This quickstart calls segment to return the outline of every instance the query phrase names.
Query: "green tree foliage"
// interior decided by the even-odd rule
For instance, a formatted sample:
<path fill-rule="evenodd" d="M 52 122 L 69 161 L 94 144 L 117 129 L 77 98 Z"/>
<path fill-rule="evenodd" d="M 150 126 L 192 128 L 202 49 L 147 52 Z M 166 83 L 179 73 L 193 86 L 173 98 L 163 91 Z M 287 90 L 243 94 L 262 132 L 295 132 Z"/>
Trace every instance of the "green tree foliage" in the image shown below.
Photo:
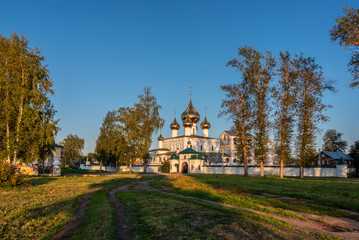
<path fill-rule="evenodd" d="M 121 135 L 117 123 L 118 119 L 118 115 L 117 111 L 111 111 L 106 114 L 106 116 L 103 121 L 102 125 L 100 129 L 100 133 L 96 142 L 96 148 L 95 150 L 100 161 L 101 161 L 105 164 L 117 165 L 119 157 L 119 144 L 121 140 Z"/>
<path fill-rule="evenodd" d="M 0 142 L 0 159 L 5 159 L 12 164 L 19 162 L 32 162 L 35 160 L 41 160 L 48 156 L 50 156 L 54 147 L 54 137 L 59 129 L 56 126 L 58 121 L 53 119 L 56 112 L 48 96 L 54 94 L 52 87 L 53 84 L 49 76 L 49 71 L 44 63 L 45 59 L 37 47 L 33 49 L 29 47 L 29 41 L 23 36 L 19 36 L 15 33 L 9 38 L 0 35 L 0 133 L 1 137 Z"/>
<path fill-rule="evenodd" d="M 324 136 L 323 137 L 323 142 L 324 142 L 323 146 L 323 150 L 328 151 L 339 152 L 343 152 L 344 154 L 346 147 L 347 149 L 347 142 L 344 140 L 342 140 L 342 136 L 343 134 L 339 132 L 334 129 L 328 129 Z"/>
<path fill-rule="evenodd" d="M 295 123 L 295 116 L 297 104 L 297 95 L 298 59 L 292 59 L 288 51 L 284 53 L 280 52 L 279 61 L 279 65 L 277 71 L 278 80 L 275 87 L 273 89 L 273 96 L 276 108 L 275 111 L 275 122 L 274 126 L 276 139 L 278 143 L 276 150 L 280 160 L 280 178 L 283 178 L 284 164 L 291 162 L 291 143 L 293 139 L 293 135 Z"/>
<path fill-rule="evenodd" d="M 162 160 L 161 171 L 163 173 L 169 173 L 170 171 L 170 165 L 169 160 L 164 160 L 163 162 Z"/>
<path fill-rule="evenodd" d="M 274 118 L 274 125 L 277 153 L 281 162 L 280 177 L 283 177 L 283 169 L 284 165 L 294 160 L 292 152 L 292 141 L 296 138 L 296 147 L 297 162 L 301 169 L 301 174 L 303 178 L 304 167 L 310 165 L 315 153 L 315 135 L 319 131 L 318 123 L 329 120 L 323 113 L 330 106 L 323 103 L 324 94 L 325 90 L 335 91 L 331 84 L 326 80 L 320 66 L 316 64 L 314 58 L 306 57 L 301 54 L 292 58 L 288 52 L 280 52 L 278 62 L 271 56 L 270 52 L 261 53 L 250 47 L 243 47 L 238 49 L 238 57 L 228 62 L 227 66 L 235 67 L 241 74 L 241 81 L 237 84 L 220 86 L 226 94 L 226 98 L 222 103 L 222 110 L 219 115 L 228 115 L 233 121 L 237 137 L 237 149 L 240 156 L 244 159 L 248 157 L 248 150 L 250 135 L 254 136 L 255 159 L 261 164 L 261 176 L 264 176 L 263 166 L 267 159 L 267 144 L 270 127 L 269 117 L 271 110 L 268 106 L 272 100 L 275 107 Z M 269 86 L 276 80 L 273 88 Z M 245 166 L 247 162 L 243 161 Z"/>
<path fill-rule="evenodd" d="M 359 87 L 359 9 L 351 8 L 344 8 L 344 16 L 336 18 L 336 25 L 330 30 L 331 40 L 334 42 L 338 42 L 340 46 L 344 46 L 345 48 L 349 48 L 352 52 L 351 58 L 348 64 L 349 71 L 353 74 L 353 80 L 350 86 L 354 88 L 355 87 Z"/>
<path fill-rule="evenodd" d="M 73 160 L 71 161 L 75 162 L 77 160 L 75 159 L 80 159 L 80 154 L 81 154 L 84 147 L 84 139 L 79 138 L 77 135 L 75 135 L 69 134 L 62 142 L 62 144 L 65 148 L 64 154 L 67 161 Z"/>
<path fill-rule="evenodd" d="M 227 63 L 227 66 L 235 66 L 242 73 L 242 82 L 248 89 L 252 103 L 253 117 L 253 133 L 255 141 L 254 148 L 255 159 L 260 163 L 261 169 L 261 176 L 264 176 L 264 164 L 267 160 L 267 143 L 269 127 L 269 86 L 271 82 L 275 65 L 275 58 L 272 57 L 271 53 L 267 51 L 263 53 L 256 50 L 251 47 L 246 46 L 238 48 L 238 58 L 233 59 Z"/>
<path fill-rule="evenodd" d="M 153 133 L 157 132 L 159 129 L 163 127 L 164 121 L 160 116 L 159 113 L 161 106 L 157 104 L 156 97 L 151 94 L 151 87 L 144 87 L 144 93 L 138 96 L 139 103 L 135 104 L 135 110 L 140 116 L 140 130 L 143 134 L 143 138 L 141 158 L 144 164 L 147 165 L 149 158 L 149 151 L 152 141 L 152 137 Z"/>
<path fill-rule="evenodd" d="M 144 142 L 144 133 L 140 130 L 142 130 L 141 121 L 141 113 L 135 108 L 126 107 L 122 107 L 118 109 L 119 117 L 119 129 L 123 138 L 123 144 L 121 149 L 126 152 L 124 161 L 130 166 L 130 175 L 132 172 L 132 165 L 136 158 L 140 158 L 143 154 Z"/>
<path fill-rule="evenodd" d="M 300 167 L 300 177 L 304 178 L 304 166 L 311 166 L 312 159 L 315 154 L 315 135 L 319 130 L 317 124 L 320 122 L 328 121 L 328 117 L 322 113 L 330 106 L 323 103 L 323 99 L 325 90 L 329 90 L 334 91 L 334 89 L 329 82 L 326 81 L 319 65 L 315 62 L 314 58 L 308 57 L 304 57 L 303 54 L 298 57 L 299 68 L 298 73 L 298 87 L 297 102 L 298 106 L 297 108 L 298 124 L 297 147 L 297 161 Z"/>
<path fill-rule="evenodd" d="M 354 142 L 354 144 L 350 147 L 349 156 L 353 158 L 354 160 L 354 165 L 356 169 L 356 176 L 359 176 L 359 140 L 358 140 Z"/>
<path fill-rule="evenodd" d="M 121 107 L 116 111 L 109 112 L 106 116 L 102 125 L 99 136 L 96 143 L 96 151 L 102 159 L 106 159 L 108 162 L 114 162 L 122 164 L 128 164 L 130 167 L 130 173 L 132 170 L 132 165 L 136 158 L 141 158 L 144 164 L 147 164 L 149 157 L 149 150 L 151 143 L 151 138 L 153 133 L 163 126 L 164 121 L 159 115 L 159 110 L 161 106 L 157 104 L 156 98 L 151 93 L 151 88 L 145 86 L 144 93 L 138 96 L 139 102 L 135 103 L 133 107 Z"/>
<path fill-rule="evenodd" d="M 238 83 L 240 84 L 225 85 L 221 87 L 222 91 L 226 92 L 226 99 L 224 99 L 221 106 L 223 110 L 220 112 L 220 116 L 226 115 L 233 120 L 233 124 L 238 141 L 236 141 L 237 155 L 241 158 L 244 165 L 244 175 L 248 177 L 248 153 L 249 147 L 248 140 L 250 137 L 250 133 L 252 125 L 253 116 L 252 109 L 252 102 L 250 98 L 250 93 L 248 89 L 244 83 Z M 234 62 L 228 64 L 228 66 L 234 67 L 238 69 L 238 65 Z"/>

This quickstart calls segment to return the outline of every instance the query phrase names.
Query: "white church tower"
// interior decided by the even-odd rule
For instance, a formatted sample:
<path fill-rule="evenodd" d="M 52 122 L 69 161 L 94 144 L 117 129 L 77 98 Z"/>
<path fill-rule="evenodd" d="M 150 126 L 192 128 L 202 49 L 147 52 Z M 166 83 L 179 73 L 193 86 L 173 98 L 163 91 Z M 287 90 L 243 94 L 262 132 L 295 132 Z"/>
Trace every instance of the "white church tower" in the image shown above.
<path fill-rule="evenodd" d="M 208 121 L 206 117 L 205 118 L 204 120 L 201 124 L 202 131 L 203 133 L 203 137 L 208 137 L 209 135 L 209 129 L 211 126 L 211 125 Z"/>
<path fill-rule="evenodd" d="M 164 138 L 161 133 L 160 136 L 158 138 L 159 146 L 158 147 L 159 149 L 163 148 L 163 142 Z"/>
<path fill-rule="evenodd" d="M 197 135 L 197 123 L 200 119 L 200 116 L 193 106 L 191 99 L 190 102 L 186 110 L 182 113 L 181 118 L 183 122 L 183 126 L 185 127 L 185 136 L 196 135 Z"/>
<path fill-rule="evenodd" d="M 170 126 L 170 127 L 172 131 L 172 138 L 175 137 L 179 136 L 178 135 L 178 131 L 180 127 L 179 123 L 175 120 L 177 119 L 175 117 L 173 121 Z"/>

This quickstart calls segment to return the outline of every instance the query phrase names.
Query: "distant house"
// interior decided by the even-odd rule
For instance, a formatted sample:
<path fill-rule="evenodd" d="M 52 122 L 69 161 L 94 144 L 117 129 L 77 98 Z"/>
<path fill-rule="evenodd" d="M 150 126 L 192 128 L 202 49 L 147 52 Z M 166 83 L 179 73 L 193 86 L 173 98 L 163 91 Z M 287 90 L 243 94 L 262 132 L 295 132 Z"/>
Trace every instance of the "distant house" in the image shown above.
<path fill-rule="evenodd" d="M 354 159 L 341 152 L 322 151 L 314 157 L 313 161 L 313 165 L 316 166 L 336 166 L 337 162 L 341 159 L 342 159 L 346 162 L 348 166 L 353 166 L 353 163 Z"/>

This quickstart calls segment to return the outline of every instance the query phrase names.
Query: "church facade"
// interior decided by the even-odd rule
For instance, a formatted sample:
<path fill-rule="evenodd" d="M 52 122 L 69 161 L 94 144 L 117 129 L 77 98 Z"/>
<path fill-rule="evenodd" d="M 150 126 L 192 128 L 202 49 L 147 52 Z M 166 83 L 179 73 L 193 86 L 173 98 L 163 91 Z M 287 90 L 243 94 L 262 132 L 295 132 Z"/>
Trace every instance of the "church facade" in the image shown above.
<path fill-rule="evenodd" d="M 162 162 L 171 158 L 172 154 L 178 154 L 183 151 L 187 149 L 191 149 L 198 154 L 205 155 L 214 155 L 220 151 L 220 142 L 219 138 L 215 138 L 209 137 L 209 130 L 211 125 L 207 119 L 206 115 L 200 126 L 202 130 L 202 135 L 198 135 L 198 125 L 200 119 L 200 115 L 194 108 L 191 99 L 187 108 L 181 115 L 182 125 L 184 129 L 183 135 L 179 135 L 179 131 L 181 128 L 175 117 L 170 126 L 173 135 L 169 138 L 164 138 L 161 133 L 158 139 L 158 149 L 150 150 L 150 157 L 151 161 L 150 164 L 161 164 Z"/>

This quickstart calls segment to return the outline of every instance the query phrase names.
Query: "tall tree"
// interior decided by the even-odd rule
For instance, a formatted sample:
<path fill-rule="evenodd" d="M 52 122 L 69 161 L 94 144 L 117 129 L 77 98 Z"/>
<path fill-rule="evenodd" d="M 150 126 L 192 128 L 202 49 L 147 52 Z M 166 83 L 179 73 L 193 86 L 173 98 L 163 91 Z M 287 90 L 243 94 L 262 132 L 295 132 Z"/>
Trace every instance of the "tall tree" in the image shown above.
<path fill-rule="evenodd" d="M 273 89 L 273 97 L 275 101 L 276 110 L 275 113 L 275 124 L 274 124 L 276 140 L 278 146 L 276 150 L 278 155 L 280 159 L 280 178 L 283 178 L 284 164 L 289 162 L 291 158 L 291 144 L 293 137 L 293 132 L 297 102 L 296 100 L 297 88 L 298 67 L 298 63 L 297 59 L 291 59 L 289 52 L 281 53 L 280 51 L 279 64 L 277 71 L 278 81 L 276 85 Z"/>
<path fill-rule="evenodd" d="M 353 158 L 354 160 L 353 166 L 354 165 L 356 169 L 356 176 L 359 176 L 359 140 L 358 140 L 356 141 L 355 141 L 353 145 L 350 147 L 349 156 Z"/>
<path fill-rule="evenodd" d="M 335 20 L 337 24 L 330 30 L 331 40 L 334 42 L 339 42 L 339 45 L 344 47 L 350 49 L 352 53 L 351 58 L 348 64 L 349 71 L 353 74 L 353 79 L 350 85 L 352 88 L 359 87 L 359 9 L 351 8 L 344 8 L 344 16 L 339 17 Z"/>
<path fill-rule="evenodd" d="M 256 50 L 251 47 L 246 46 L 238 48 L 238 58 L 232 60 L 227 64 L 232 65 L 237 65 L 242 74 L 243 82 L 246 86 L 251 94 L 250 97 L 253 102 L 252 106 L 253 108 L 253 129 L 255 144 L 254 152 L 256 161 L 260 163 L 260 175 L 264 177 L 264 163 L 267 161 L 268 155 L 267 143 L 269 127 L 269 91 L 270 83 L 274 74 L 275 61 L 270 52 L 267 51 L 263 53 Z"/>
<path fill-rule="evenodd" d="M 62 142 L 62 144 L 65 148 L 64 154 L 66 159 L 73 160 L 79 159 L 81 153 L 82 153 L 84 146 L 84 139 L 79 138 L 77 135 L 75 135 L 69 134 Z"/>
<path fill-rule="evenodd" d="M 144 166 L 145 164 L 145 170 L 149 159 L 149 151 L 152 141 L 152 137 L 153 133 L 157 132 L 159 129 L 163 127 L 164 121 L 160 116 L 159 111 L 161 107 L 157 102 L 156 97 L 152 95 L 150 87 L 145 87 L 143 94 L 138 96 L 139 102 L 135 106 L 135 111 L 140 114 L 140 120 L 139 124 L 140 126 L 140 130 L 143 136 L 143 147 L 141 151 L 141 156 Z"/>
<path fill-rule="evenodd" d="M 342 140 L 342 136 L 343 134 L 339 132 L 334 129 L 328 129 L 323 137 L 323 143 L 324 141 L 323 150 L 327 151 L 338 152 L 343 152 L 344 154 L 346 147 L 347 149 L 347 142 L 344 140 Z"/>
<path fill-rule="evenodd" d="M 98 159 L 106 164 L 113 164 L 117 166 L 119 157 L 118 154 L 119 154 L 118 150 L 119 146 L 118 146 L 121 136 L 120 132 L 118 128 L 118 115 L 117 111 L 109 111 L 106 115 L 103 121 L 102 125 L 100 129 L 100 133 L 96 142 L 96 146 L 95 150 L 100 159 Z"/>
<path fill-rule="evenodd" d="M 326 81 L 319 65 L 315 62 L 314 58 L 308 57 L 304 57 L 302 53 L 297 60 L 299 60 L 298 85 L 298 105 L 297 110 L 298 122 L 297 151 L 298 163 L 300 167 L 300 178 L 304 177 L 304 166 L 310 166 L 312 158 L 315 154 L 315 135 L 319 130 L 317 124 L 320 122 L 328 121 L 328 117 L 322 113 L 330 106 L 323 103 L 323 99 L 325 90 L 329 90 L 334 91 L 334 89 L 329 82 Z"/>
<path fill-rule="evenodd" d="M 244 176 L 248 176 L 248 151 L 249 147 L 248 140 L 250 137 L 250 133 L 252 125 L 252 102 L 250 99 L 250 94 L 248 89 L 244 83 L 238 83 L 240 84 L 227 85 L 221 86 L 222 91 L 226 92 L 226 99 L 223 101 L 221 106 L 223 110 L 220 112 L 220 116 L 228 115 L 233 121 L 236 137 L 239 141 L 236 141 L 237 155 L 243 160 L 244 168 Z M 235 63 L 227 65 L 238 68 L 238 66 Z"/>
<path fill-rule="evenodd" d="M 52 87 L 53 84 L 49 76 L 49 71 L 44 63 L 45 59 L 38 48 L 33 49 L 29 47 L 29 41 L 23 36 L 18 36 L 15 32 L 9 39 L 0 35 L 0 110 L 1 114 L 0 127 L 0 133 L 3 136 L 0 141 L 0 157 L 12 163 L 23 162 L 31 162 L 35 159 L 40 160 L 46 155 L 50 154 L 54 147 L 54 137 L 59 129 L 56 126 L 58 121 L 54 120 L 55 111 L 48 96 L 54 94 Z"/>
<path fill-rule="evenodd" d="M 140 123 L 141 123 L 141 116 L 142 114 L 138 111 L 139 109 L 132 108 L 128 107 L 120 107 L 118 111 L 118 115 L 119 129 L 120 132 L 123 137 L 123 144 L 121 149 L 126 148 L 126 156 L 125 160 L 129 165 L 129 169 L 131 175 L 132 172 L 132 165 L 135 159 L 140 157 L 143 153 L 143 142 L 144 137 Z"/>

